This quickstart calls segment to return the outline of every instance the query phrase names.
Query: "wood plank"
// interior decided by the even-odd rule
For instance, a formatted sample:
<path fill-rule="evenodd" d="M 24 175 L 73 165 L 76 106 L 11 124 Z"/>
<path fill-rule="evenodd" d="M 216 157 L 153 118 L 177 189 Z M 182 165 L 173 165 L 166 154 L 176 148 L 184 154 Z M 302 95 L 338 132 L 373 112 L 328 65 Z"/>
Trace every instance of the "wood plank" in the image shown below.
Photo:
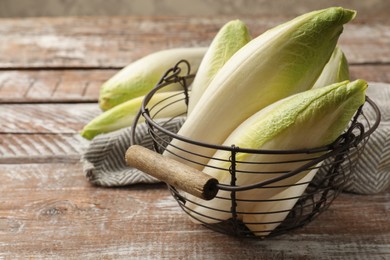
<path fill-rule="evenodd" d="M 0 103 L 35 103 L 46 102 L 97 102 L 101 84 L 115 74 L 120 69 L 104 69 L 100 70 L 20 70 L 0 71 Z M 390 83 L 390 65 L 355 65 L 351 64 L 350 69 L 351 79 L 364 79 L 368 81 L 379 82 L 386 82 Z"/>
<path fill-rule="evenodd" d="M 28 164 L 14 165 L 0 164 L 0 175 L 2 182 L 0 193 L 0 258 L 41 258 L 76 259 L 81 256 L 91 258 L 127 259 L 130 257 L 140 259 L 155 259 L 159 258 L 174 259 L 344 259 L 386 259 L 390 253 L 390 190 L 380 194 L 368 196 L 362 196 L 351 194 L 341 194 L 330 208 L 307 226 L 284 235 L 264 240 L 239 239 L 214 232 L 191 222 L 168 193 L 163 185 L 137 185 L 124 188 L 101 188 L 90 185 L 83 176 L 80 163 L 72 164 Z"/>
<path fill-rule="evenodd" d="M 390 65 L 351 65 L 349 66 L 350 72 L 350 77 L 352 80 L 359 79 L 363 79 L 369 82 L 379 82 L 390 83 Z"/>
<path fill-rule="evenodd" d="M 118 70 L 14 70 L 9 71 L 0 71 L 0 103 L 43 102 L 96 102 L 97 100 L 101 84 L 113 75 Z"/>
<path fill-rule="evenodd" d="M 65 162 L 75 162 L 79 161 L 82 153 L 89 143 L 86 139 L 82 138 L 79 134 L 81 130 L 92 118 L 101 113 L 97 103 L 87 104 L 75 103 L 77 104 L 4 104 L 0 105 L 0 163 L 18 164 L 19 163 L 42 163 Z"/>
<path fill-rule="evenodd" d="M 216 31 L 215 25 L 202 19 L 134 17 L 110 18 L 39 18 L 17 19 L 2 19 L 0 26 L 0 32 L 2 36 L 0 40 L 0 53 L 4 54 L 0 59 L 0 67 L 7 68 L 24 67 L 27 63 L 29 68 L 34 67 L 120 67 L 151 52 L 166 48 L 205 45 L 209 43 L 211 37 Z M 199 24 L 208 29 L 199 30 Z M 209 32 L 211 26 L 213 30 Z"/>
<path fill-rule="evenodd" d="M 288 20 L 282 17 L 267 17 L 270 19 L 260 19 L 256 17 L 216 17 L 113 17 L 56 18 L 1 19 L 0 26 L 0 54 L 0 68 L 9 68 L 73 67 L 114 68 L 122 67 L 129 63 L 154 51 L 170 48 L 177 47 L 208 46 L 219 28 L 229 20 L 239 18 L 248 24 L 253 36 L 257 36 L 267 29 Z M 367 21 L 355 19 L 352 23 L 345 26 L 344 32 L 340 39 L 340 44 L 351 63 L 390 63 L 390 51 L 388 47 L 390 43 L 390 25 L 379 23 L 364 23 Z"/>
<path fill-rule="evenodd" d="M 66 162 L 79 162 L 82 153 L 89 143 L 78 134 L 0 134 L 0 163 L 14 164 L 25 163 L 43 163 Z"/>
<path fill-rule="evenodd" d="M 8 133 L 19 134 L 43 133 L 52 134 L 76 134 L 94 117 L 101 113 L 97 103 L 85 104 L 75 103 L 77 104 L 4 104 L 0 106 L 0 134 Z"/>
<path fill-rule="evenodd" d="M 339 40 L 339 44 L 346 56 L 349 62 L 353 64 L 361 64 L 370 63 L 385 64 L 389 65 L 390 61 L 390 40 L 390 24 L 358 24 L 353 22 L 344 26 L 344 30 Z"/>

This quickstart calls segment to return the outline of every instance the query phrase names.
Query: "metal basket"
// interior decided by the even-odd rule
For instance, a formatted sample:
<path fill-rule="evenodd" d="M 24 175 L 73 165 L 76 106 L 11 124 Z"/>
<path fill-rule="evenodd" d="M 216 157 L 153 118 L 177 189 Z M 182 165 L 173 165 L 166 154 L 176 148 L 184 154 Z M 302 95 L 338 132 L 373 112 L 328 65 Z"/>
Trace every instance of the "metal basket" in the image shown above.
<path fill-rule="evenodd" d="M 162 111 L 148 105 L 150 100 L 157 91 L 173 83 L 181 83 L 185 97 L 180 102 L 188 103 L 188 86 L 194 75 L 190 75 L 190 65 L 185 61 L 181 61 L 173 67 L 167 71 L 153 90 L 145 97 L 139 114 L 133 125 L 133 145 L 136 126 L 140 115 L 144 117 L 157 154 L 163 153 L 167 148 L 172 139 L 177 139 L 195 146 L 202 146 L 208 149 L 224 150 L 230 152 L 229 167 L 220 170 L 229 176 L 229 183 L 219 183 L 214 180 L 203 186 L 206 195 L 203 199 L 219 199 L 230 204 L 228 210 L 208 208 L 207 203 L 199 203 L 199 199 L 194 199 L 181 184 L 180 180 L 175 180 L 175 173 L 162 180 L 167 182 L 169 190 L 180 206 L 195 222 L 199 222 L 211 229 L 227 234 L 243 237 L 261 237 L 278 235 L 307 224 L 322 212 L 327 209 L 348 181 L 370 135 L 378 126 L 380 119 L 380 112 L 374 102 L 367 97 L 364 106 L 364 110 L 375 114 L 376 119 L 373 123 L 368 121 L 363 110 L 363 106 L 357 111 L 348 128 L 335 142 L 326 146 L 313 149 L 289 150 L 261 150 L 247 149 L 243 147 L 225 146 L 204 143 L 188 139 L 166 129 L 167 122 L 177 119 L 173 118 L 166 120 L 154 120 L 155 116 Z M 235 168 L 239 163 L 262 164 L 266 170 L 273 165 L 283 166 L 282 171 L 274 172 L 241 172 Z M 254 174 L 264 177 L 262 181 L 248 185 L 240 186 L 237 179 L 241 174 Z M 238 153 L 262 154 L 266 160 L 253 162 L 240 162 L 236 160 Z M 255 198 L 246 198 L 244 193 L 255 189 L 260 194 L 268 195 Z M 243 211 L 240 205 L 254 205 L 250 212 Z M 229 216 L 219 219 L 213 219 L 216 212 Z M 303 178 L 311 173 L 315 178 Z M 196 165 L 198 161 L 194 160 L 188 163 Z M 211 157 L 208 160 L 225 160 Z M 300 179 L 291 183 L 291 178 Z M 266 158 L 272 155 L 272 161 Z M 146 168 L 139 167 L 148 173 Z M 198 153 L 199 158 L 204 156 Z M 191 179 L 195 176 L 186 176 Z M 211 212 L 209 216 L 204 213 Z M 188 153 L 194 154 L 189 149 Z"/>

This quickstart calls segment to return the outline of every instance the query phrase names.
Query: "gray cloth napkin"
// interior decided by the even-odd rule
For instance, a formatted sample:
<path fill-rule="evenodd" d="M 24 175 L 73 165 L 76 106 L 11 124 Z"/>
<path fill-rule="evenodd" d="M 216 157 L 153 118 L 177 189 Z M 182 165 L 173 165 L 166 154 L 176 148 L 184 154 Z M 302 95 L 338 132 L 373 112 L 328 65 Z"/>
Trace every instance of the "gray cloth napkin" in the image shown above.
<path fill-rule="evenodd" d="M 354 171 L 344 189 L 346 191 L 363 194 L 370 194 L 380 192 L 386 189 L 390 184 L 390 142 L 389 138 L 390 128 L 390 85 L 383 83 L 370 83 L 366 94 L 377 104 L 381 111 L 382 115 L 382 120 L 378 128 L 370 137 Z M 82 157 L 82 161 L 85 175 L 91 183 L 101 186 L 121 186 L 140 183 L 156 183 L 160 181 L 136 169 L 128 167 L 125 162 L 124 156 L 127 149 L 130 146 L 131 128 L 126 128 L 107 134 L 102 134 L 94 138 L 90 143 Z M 138 124 L 136 131 L 136 143 L 153 150 L 153 144 L 147 129 L 146 124 Z M 159 124 L 165 124 L 164 127 L 170 131 L 176 133 L 184 122 L 185 118 L 178 118 L 168 121 L 158 120 Z M 372 124 L 375 120 L 375 115 L 372 110 L 365 107 L 364 112 L 368 120 Z M 318 172 L 317 176 L 314 182 L 320 181 L 324 173 Z"/>
<path fill-rule="evenodd" d="M 159 180 L 134 168 L 126 166 L 125 157 L 126 150 L 131 146 L 131 128 L 129 127 L 106 134 L 102 134 L 95 137 L 90 143 L 84 154 L 82 156 L 81 160 L 83 164 L 83 169 L 86 176 L 90 182 L 96 185 L 109 187 L 118 186 L 122 186 L 140 183 L 158 183 Z M 135 137 L 135 143 L 147 148 L 153 150 L 153 142 L 148 133 L 148 129 L 147 124 L 143 123 L 137 125 Z M 156 120 L 157 123 L 164 126 L 164 128 L 172 132 L 176 133 L 184 123 L 185 117 L 180 117 L 170 120 Z"/>

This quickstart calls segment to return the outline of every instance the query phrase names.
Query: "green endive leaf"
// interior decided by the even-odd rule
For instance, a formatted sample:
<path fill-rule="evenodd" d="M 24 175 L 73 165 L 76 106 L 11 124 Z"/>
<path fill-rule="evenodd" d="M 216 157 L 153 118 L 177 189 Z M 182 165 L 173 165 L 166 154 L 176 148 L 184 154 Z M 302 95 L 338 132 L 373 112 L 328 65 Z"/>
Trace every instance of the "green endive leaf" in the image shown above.
<path fill-rule="evenodd" d="M 216 74 L 231 57 L 235 53 L 241 48 L 248 43 L 251 39 L 248 29 L 245 23 L 239 20 L 234 20 L 227 23 L 220 29 L 210 45 L 200 65 L 192 86 L 192 93 L 189 101 L 188 114 L 190 114 L 204 92 L 205 91 Z"/>

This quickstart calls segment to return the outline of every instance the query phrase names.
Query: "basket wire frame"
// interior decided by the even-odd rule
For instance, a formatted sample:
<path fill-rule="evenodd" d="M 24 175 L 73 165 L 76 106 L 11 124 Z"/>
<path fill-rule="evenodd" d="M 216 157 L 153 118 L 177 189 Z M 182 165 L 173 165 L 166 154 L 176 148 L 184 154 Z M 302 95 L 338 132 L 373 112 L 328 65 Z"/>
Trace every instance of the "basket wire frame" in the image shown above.
<path fill-rule="evenodd" d="M 230 201 L 231 205 L 227 212 L 231 217 L 227 219 L 215 219 L 211 216 L 193 210 L 186 205 L 191 203 L 215 212 L 221 209 L 209 208 L 204 204 L 192 200 L 183 193 L 172 186 L 168 185 L 169 190 L 184 212 L 210 229 L 226 234 L 243 237 L 268 237 L 283 234 L 289 231 L 305 225 L 310 222 L 329 207 L 348 181 L 370 135 L 378 127 L 380 120 L 380 112 L 374 102 L 367 97 L 364 106 L 373 111 L 378 118 L 372 125 L 363 112 L 363 106 L 359 108 L 349 125 L 348 129 L 334 142 L 326 146 L 310 149 L 288 150 L 261 150 L 241 148 L 234 145 L 226 146 L 204 143 L 183 137 L 169 131 L 164 128 L 167 121 L 158 121 L 154 119 L 163 108 L 156 110 L 154 106 L 148 106 L 149 101 L 157 91 L 173 83 L 178 83 L 182 85 L 185 98 L 181 101 L 188 105 L 189 93 L 188 87 L 195 75 L 190 73 L 190 65 L 186 60 L 181 60 L 164 74 L 155 88 L 146 95 L 143 101 L 142 106 L 133 124 L 132 141 L 134 145 L 135 130 L 140 116 L 144 117 L 149 130 L 149 134 L 153 141 L 154 150 L 158 153 L 172 152 L 167 148 L 173 138 L 189 143 L 195 146 L 199 145 L 205 148 L 228 151 L 231 155 L 228 160 L 221 158 L 207 157 L 201 154 L 197 154 L 189 150 L 185 151 L 178 147 L 174 148 L 187 153 L 212 160 L 227 161 L 231 167 L 218 169 L 230 175 L 230 183 L 218 183 L 218 189 L 229 193 L 229 197 L 216 196 L 217 199 Z M 246 191 L 254 189 L 272 191 L 277 191 L 301 185 L 307 186 L 301 195 L 293 197 L 271 198 L 243 198 L 238 195 Z M 239 212 L 238 203 L 270 203 L 291 200 L 295 202 L 294 207 L 275 211 L 261 212 Z M 236 167 L 241 164 L 266 165 L 283 164 L 292 164 L 291 169 L 276 172 L 242 171 Z M 271 215 L 284 214 L 282 220 L 255 223 L 243 222 L 238 216 L 245 214 L 256 214 Z M 263 161 L 259 162 L 251 161 L 244 162 L 237 160 L 237 153 L 243 153 L 269 155 L 273 157 L 282 157 L 282 161 Z M 258 174 L 271 176 L 262 182 L 241 186 L 237 184 L 237 174 Z M 301 174 L 306 171 L 316 171 L 313 180 L 292 184 L 282 184 L 289 178 Z M 247 228 L 247 224 L 260 226 L 272 224 L 274 228 L 269 230 L 263 229 L 256 230 Z M 286 155 L 296 157 L 297 159 L 283 160 Z M 200 164 L 195 160 L 188 163 L 196 165 Z M 186 115 L 180 115 L 169 120 L 173 120 Z M 201 167 L 208 167 L 204 163 Z M 300 166 L 294 168 L 294 164 Z M 167 102 L 167 99 L 160 102 Z"/>

